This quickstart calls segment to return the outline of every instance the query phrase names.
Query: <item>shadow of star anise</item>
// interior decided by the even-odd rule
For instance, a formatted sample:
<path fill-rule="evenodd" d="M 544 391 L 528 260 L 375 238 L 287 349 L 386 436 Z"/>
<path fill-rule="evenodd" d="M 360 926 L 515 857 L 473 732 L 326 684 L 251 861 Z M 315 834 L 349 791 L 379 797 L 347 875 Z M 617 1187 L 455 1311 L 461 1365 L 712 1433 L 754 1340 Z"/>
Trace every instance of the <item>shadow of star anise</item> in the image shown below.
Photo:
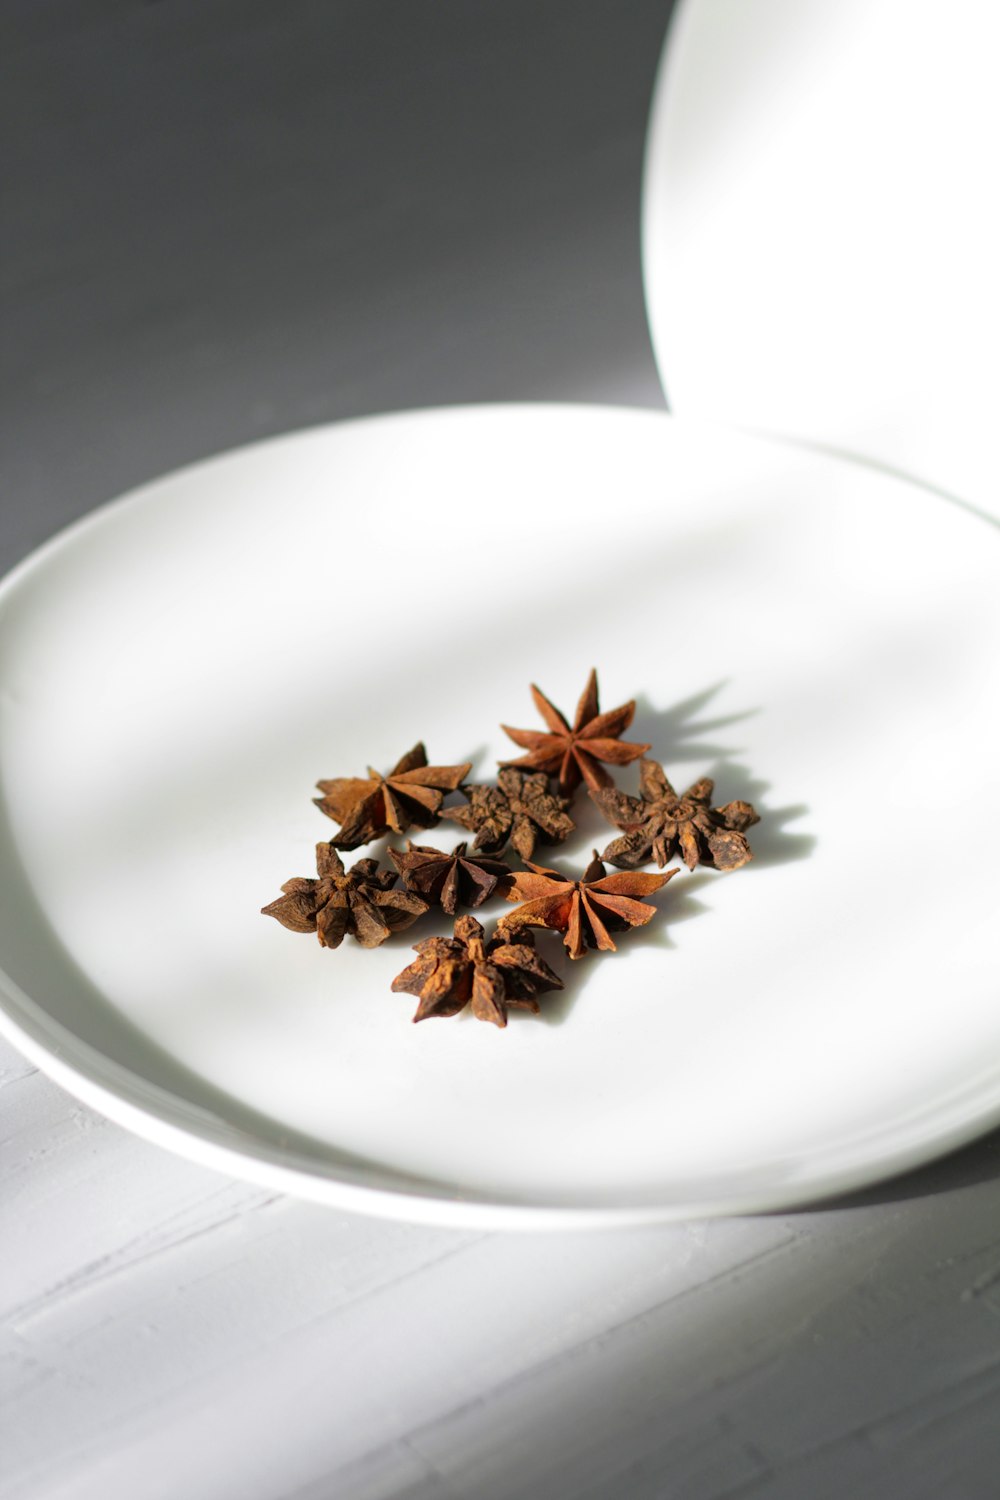
<path fill-rule="evenodd" d="M 600 762 L 623 766 L 629 764 L 650 748 L 649 744 L 622 742 L 619 737 L 631 722 L 635 711 L 634 700 L 604 714 L 600 714 L 596 671 L 592 669 L 578 706 L 572 728 L 561 713 L 533 683 L 530 689 L 536 706 L 548 728 L 548 732 L 519 729 L 501 725 L 507 735 L 530 753 L 526 756 L 499 764 L 556 774 L 560 793 L 571 793 L 582 778 L 591 789 L 613 786 L 613 781 Z"/>
<path fill-rule="evenodd" d="M 367 778 L 339 778 L 318 781 L 317 786 L 324 796 L 312 800 L 325 814 L 341 824 L 340 832 L 331 842 L 334 848 L 349 850 L 370 842 L 390 831 L 399 835 L 412 826 L 426 828 L 436 823 L 446 792 L 455 790 L 471 769 L 471 763 L 451 766 L 429 766 L 423 742 L 418 742 L 385 776 L 371 768 Z"/>
<path fill-rule="evenodd" d="M 537 842 L 556 844 L 565 840 L 576 826 L 569 815 L 570 799 L 551 791 L 549 777 L 543 773 L 523 772 L 509 766 L 499 772 L 496 785 L 469 785 L 458 788 L 468 800 L 466 805 L 444 809 L 442 816 L 453 820 L 476 834 L 474 848 L 497 854 L 509 842 L 521 859 L 527 862 L 533 858 Z"/>
<path fill-rule="evenodd" d="M 414 945 L 419 957 L 392 981 L 392 991 L 419 995 L 420 1002 L 412 1020 L 416 1022 L 435 1016 L 453 1016 L 470 1004 L 473 1015 L 504 1028 L 510 1008 L 539 1012 L 536 996 L 546 991 L 563 988 L 562 981 L 536 952 L 531 934 L 525 933 L 512 938 L 498 934 L 486 943 L 482 924 L 467 914 L 456 919 L 453 938 L 431 937 Z"/>
<path fill-rule="evenodd" d="M 393 889 L 398 877 L 390 870 L 380 870 L 375 859 L 361 859 L 347 871 L 331 844 L 321 843 L 316 846 L 317 879 L 296 877 L 282 885 L 283 896 L 261 909 L 263 915 L 272 916 L 288 929 L 302 933 L 316 932 L 321 946 L 336 949 L 348 933 L 363 947 L 375 948 L 394 932 L 405 929 L 428 910 L 428 903 L 418 895 L 402 889 Z"/>
<path fill-rule="evenodd" d="M 572 880 L 555 871 L 531 864 L 528 872 L 513 872 L 507 899 L 526 903 L 501 919 L 497 931 L 517 935 L 523 926 L 542 926 L 564 933 L 563 941 L 571 959 L 581 958 L 588 948 L 616 951 L 616 946 L 609 933 L 649 923 L 657 909 L 641 899 L 664 886 L 678 871 L 671 870 L 662 875 L 639 873 L 608 874 L 594 850 L 593 859 L 580 879 Z"/>
<path fill-rule="evenodd" d="M 512 872 L 506 862 L 483 853 L 467 853 L 467 843 L 461 843 L 449 854 L 428 846 L 419 846 L 409 842 L 406 852 L 389 847 L 387 852 L 408 890 L 416 892 L 432 903 L 438 902 L 448 915 L 454 915 L 458 905 L 477 907 L 496 891 L 503 892 Z"/>
<path fill-rule="evenodd" d="M 661 867 L 678 854 L 692 871 L 699 864 L 719 870 L 737 870 L 753 857 L 744 831 L 760 820 L 752 804 L 736 800 L 716 809 L 711 806 L 714 783 L 708 777 L 698 781 L 678 797 L 660 764 L 649 758 L 640 763 L 640 799 L 628 796 L 614 789 L 591 790 L 591 797 L 610 822 L 624 830 L 623 836 L 610 843 L 601 858 L 626 870 L 654 861 Z"/>

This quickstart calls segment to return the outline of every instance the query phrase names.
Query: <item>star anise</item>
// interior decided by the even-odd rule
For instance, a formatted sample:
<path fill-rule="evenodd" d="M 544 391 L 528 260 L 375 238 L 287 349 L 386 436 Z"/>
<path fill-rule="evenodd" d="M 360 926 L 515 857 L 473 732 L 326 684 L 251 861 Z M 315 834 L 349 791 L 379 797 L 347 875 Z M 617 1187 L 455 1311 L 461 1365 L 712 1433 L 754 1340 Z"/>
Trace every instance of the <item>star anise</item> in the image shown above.
<path fill-rule="evenodd" d="M 477 833 L 474 848 L 497 853 L 509 842 L 523 861 L 533 859 L 537 842 L 556 844 L 566 839 L 575 826 L 568 812 L 570 799 L 551 792 L 548 776 L 543 773 L 523 772 L 509 767 L 498 772 L 497 785 L 467 785 L 458 789 L 469 799 L 466 805 L 444 809 L 442 815 Z"/>
<path fill-rule="evenodd" d="M 516 760 L 500 762 L 505 766 L 521 766 L 534 770 L 558 774 L 560 792 L 565 794 L 573 791 L 582 778 L 591 789 L 613 786 L 612 779 L 599 762 L 625 766 L 649 749 L 651 745 L 623 742 L 618 738 L 631 723 L 635 710 L 634 700 L 604 714 L 600 714 L 596 671 L 592 669 L 578 706 L 572 728 L 558 709 L 532 683 L 531 691 L 535 704 L 548 727 L 548 732 L 518 729 L 501 725 L 508 736 L 531 753 Z"/>
<path fill-rule="evenodd" d="M 295 932 L 316 932 L 322 947 L 337 948 L 346 934 L 351 934 L 363 948 L 377 947 L 393 932 L 405 929 L 428 909 L 428 903 L 417 894 L 394 888 L 397 877 L 392 871 L 379 869 L 377 859 L 361 859 L 346 871 L 332 844 L 321 843 L 316 846 L 316 862 L 319 879 L 295 878 L 282 885 L 283 895 L 262 909 L 262 914 L 273 916 L 284 926 Z"/>
<path fill-rule="evenodd" d="M 467 854 L 467 843 L 461 843 L 450 853 L 409 842 L 406 852 L 389 847 L 387 852 L 400 875 L 406 888 L 423 896 L 431 903 L 438 902 L 449 915 L 454 915 L 458 905 L 477 907 L 496 891 L 504 891 L 511 874 L 510 867 L 502 860 L 480 853 Z"/>
<path fill-rule="evenodd" d="M 369 767 L 368 778 L 339 778 L 318 781 L 317 786 L 324 796 L 313 801 L 325 814 L 342 825 L 338 836 L 330 842 L 335 848 L 350 850 L 376 839 L 389 831 L 398 834 L 412 826 L 427 828 L 436 822 L 446 792 L 455 790 L 471 769 L 471 763 L 451 766 L 429 766 L 423 742 L 418 742 L 385 776 Z"/>
<path fill-rule="evenodd" d="M 625 833 L 606 847 L 601 858 L 621 868 L 632 869 L 654 860 L 661 868 L 678 853 L 690 870 L 698 864 L 721 870 L 735 870 L 748 862 L 753 855 L 743 831 L 760 821 L 755 809 L 746 801 L 734 801 L 716 809 L 711 806 L 714 782 L 703 777 L 678 797 L 660 764 L 649 758 L 640 762 L 640 798 L 632 798 L 612 789 L 593 790 L 590 794 L 605 816 Z"/>
<path fill-rule="evenodd" d="M 394 979 L 391 990 L 420 996 L 420 1002 L 413 1018 L 415 1022 L 434 1016 L 453 1016 L 469 1004 L 475 1017 L 502 1027 L 507 1024 L 507 1012 L 513 1008 L 538 1012 L 537 994 L 563 987 L 561 980 L 537 954 L 530 933 L 520 934 L 514 939 L 498 934 L 486 943 L 482 925 L 467 914 L 456 920 L 453 938 L 432 937 L 414 945 L 419 958 Z"/>
<path fill-rule="evenodd" d="M 654 916 L 656 908 L 639 899 L 661 888 L 677 871 L 672 869 L 663 875 L 635 873 L 607 874 L 595 850 L 593 859 L 580 879 L 573 881 L 555 871 L 531 864 L 528 872 L 514 872 L 507 900 L 525 902 L 501 920 L 497 931 L 518 934 L 522 926 L 542 926 L 564 933 L 563 941 L 571 959 L 582 958 L 588 947 L 614 951 L 616 947 L 609 933 L 645 924 Z"/>

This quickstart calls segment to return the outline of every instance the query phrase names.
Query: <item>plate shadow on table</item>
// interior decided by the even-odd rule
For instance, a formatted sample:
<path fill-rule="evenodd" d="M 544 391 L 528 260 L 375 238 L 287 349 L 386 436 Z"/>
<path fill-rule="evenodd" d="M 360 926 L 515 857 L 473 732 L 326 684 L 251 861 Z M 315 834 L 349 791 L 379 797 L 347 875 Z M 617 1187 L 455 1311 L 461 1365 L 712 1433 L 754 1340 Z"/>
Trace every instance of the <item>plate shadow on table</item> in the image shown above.
<path fill-rule="evenodd" d="M 1000 1128 L 971 1143 L 958 1148 L 934 1161 L 867 1188 L 829 1198 L 814 1204 L 787 1211 L 795 1215 L 828 1213 L 846 1210 L 871 1208 L 893 1203 L 904 1203 L 986 1184 L 1000 1178 Z"/>

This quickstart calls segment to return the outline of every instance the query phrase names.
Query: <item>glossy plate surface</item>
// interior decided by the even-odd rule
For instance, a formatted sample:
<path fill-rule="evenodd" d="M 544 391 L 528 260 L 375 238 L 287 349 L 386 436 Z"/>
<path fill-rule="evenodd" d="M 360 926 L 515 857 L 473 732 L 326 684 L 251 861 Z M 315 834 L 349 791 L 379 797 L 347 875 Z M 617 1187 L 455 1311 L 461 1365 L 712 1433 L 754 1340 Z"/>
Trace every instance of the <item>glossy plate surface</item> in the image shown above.
<path fill-rule="evenodd" d="M 647 310 L 659 368 L 672 410 L 825 444 L 914 475 L 1000 518 L 1000 463 L 994 429 L 1000 398 L 1000 293 L 1000 196 L 995 189 L 1000 93 L 996 86 L 1000 9 L 977 0 L 956 0 L 946 8 L 916 0 L 680 0 L 665 49 L 649 124 L 643 205 L 643 258 Z"/>
<path fill-rule="evenodd" d="M 1000 1119 L 1000 1030 L 995 932 L 1000 834 L 1000 611 L 997 529 L 916 487 L 833 459 L 653 414 L 594 408 L 499 407 L 407 414 L 311 431 L 199 464 L 105 508 L 34 555 L 0 589 L 0 718 L 3 1025 L 57 1080 L 119 1121 L 211 1165 L 329 1202 L 408 1217 L 503 1226 L 587 1225 L 782 1206 L 873 1180 L 953 1146 Z M 754 865 L 732 875 L 680 873 L 660 895 L 657 921 L 621 939 L 619 953 L 567 963 L 554 935 L 539 939 L 568 982 L 538 1019 L 516 1014 L 505 1033 L 466 1017 L 411 1026 L 412 999 L 388 991 L 429 922 L 375 951 L 326 951 L 257 914 L 288 876 L 312 873 L 312 846 L 334 829 L 310 803 L 315 778 L 387 767 L 420 736 L 436 763 L 472 759 L 481 777 L 508 748 L 497 722 L 532 725 L 531 679 L 571 711 L 591 663 L 600 669 L 603 708 L 639 697 L 634 737 L 651 740 L 679 785 L 711 771 L 721 801 L 748 796 L 761 807 Z M 572 870 L 613 835 L 585 805 L 578 838 L 548 859 Z M 448 823 L 419 841 L 453 844 L 461 832 Z"/>

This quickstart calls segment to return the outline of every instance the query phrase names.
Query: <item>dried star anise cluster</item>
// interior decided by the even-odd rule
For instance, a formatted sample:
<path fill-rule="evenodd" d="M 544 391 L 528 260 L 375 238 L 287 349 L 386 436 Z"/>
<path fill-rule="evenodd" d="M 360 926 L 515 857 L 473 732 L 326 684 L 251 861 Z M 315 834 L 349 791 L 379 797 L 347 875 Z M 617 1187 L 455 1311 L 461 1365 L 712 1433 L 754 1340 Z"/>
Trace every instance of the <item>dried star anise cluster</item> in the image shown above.
<path fill-rule="evenodd" d="M 294 877 L 262 911 L 294 932 L 316 933 L 321 946 L 336 948 L 348 934 L 362 947 L 376 947 L 438 906 L 450 916 L 500 895 L 519 905 L 500 919 L 491 938 L 471 915 L 457 915 L 451 937 L 431 936 L 414 945 L 418 958 L 393 980 L 392 990 L 418 996 L 414 1021 L 470 1010 L 477 1018 L 504 1027 L 510 1009 L 540 1011 L 536 996 L 564 985 L 535 949 L 533 927 L 559 932 L 570 959 L 582 958 L 588 950 L 615 951 L 614 934 L 648 923 L 657 909 L 645 900 L 679 872 L 641 873 L 639 866 L 680 858 L 688 868 L 738 869 L 752 857 L 745 831 L 759 820 L 754 808 L 743 800 L 713 807 L 713 781 L 703 778 L 679 796 L 659 763 L 645 756 L 652 746 L 620 739 L 634 717 L 635 701 L 601 714 L 596 673 L 592 670 L 571 723 L 534 684 L 530 691 L 546 727 L 538 731 L 501 727 L 527 755 L 503 762 L 493 783 L 466 783 L 472 763 L 432 766 L 420 741 L 387 772 L 319 781 L 316 806 L 340 826 L 337 836 L 316 846 L 317 878 Z M 604 816 L 622 832 L 576 879 L 533 862 L 538 844 L 562 844 L 573 831 L 572 801 L 582 782 Z M 338 854 L 385 837 L 435 826 L 444 816 L 476 836 L 448 851 L 414 843 L 386 849 L 394 871 L 369 856 L 346 869 Z M 606 766 L 624 767 L 639 759 L 639 797 L 618 790 Z M 449 792 L 463 796 L 463 804 L 444 806 Z M 512 868 L 504 852 L 519 858 L 523 868 Z M 620 868 L 609 875 L 605 862 Z"/>

